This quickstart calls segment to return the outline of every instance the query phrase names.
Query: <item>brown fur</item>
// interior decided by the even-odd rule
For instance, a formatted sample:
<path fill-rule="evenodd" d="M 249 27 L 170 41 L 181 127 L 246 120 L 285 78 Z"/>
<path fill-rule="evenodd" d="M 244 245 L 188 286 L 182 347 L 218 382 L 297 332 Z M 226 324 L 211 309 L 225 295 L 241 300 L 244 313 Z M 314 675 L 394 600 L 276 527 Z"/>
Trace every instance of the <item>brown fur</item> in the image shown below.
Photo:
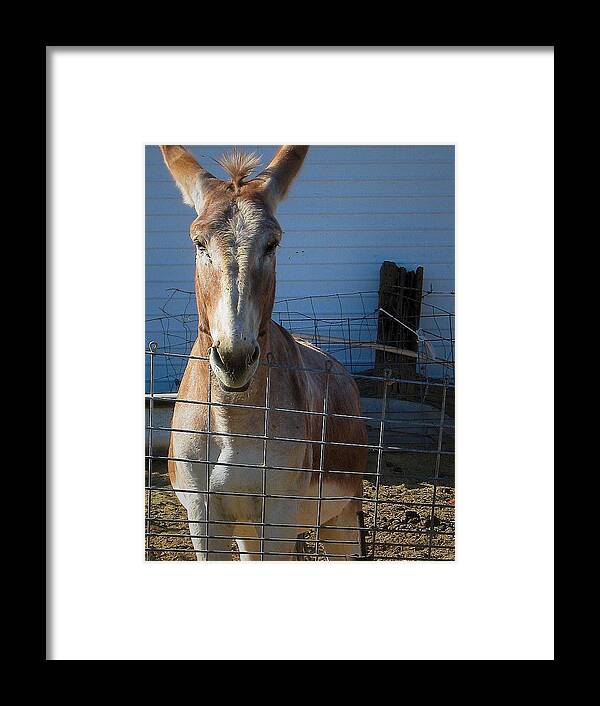
<path fill-rule="evenodd" d="M 248 178 L 253 171 L 260 165 L 260 158 L 254 153 L 244 153 L 234 148 L 230 154 L 226 154 L 219 158 L 217 161 L 229 175 L 235 192 L 238 192 L 243 180 Z"/>
<path fill-rule="evenodd" d="M 328 414 L 361 416 L 358 387 L 341 364 L 318 349 L 294 338 L 290 333 L 271 320 L 268 330 L 262 338 L 263 350 L 273 351 L 271 375 L 272 398 L 270 407 L 287 407 L 278 400 L 277 389 L 285 385 L 293 402 L 292 410 L 322 412 L 327 373 L 326 364 L 330 362 L 328 406 Z M 360 473 L 366 468 L 367 449 L 350 446 L 326 445 L 323 466 L 324 471 L 349 471 Z M 190 359 L 179 388 L 178 399 L 207 401 L 208 397 L 208 362 Z M 341 443 L 367 444 L 366 425 L 360 420 L 328 417 L 326 427 L 326 441 Z M 266 377 L 266 353 L 261 356 L 264 365 L 260 367 L 248 393 L 224 394 L 214 385 L 211 400 L 260 406 L 264 404 Z M 318 470 L 320 461 L 322 417 L 315 415 L 297 415 L 297 438 L 312 442 L 312 460 L 306 457 L 306 467 Z M 330 481 L 340 489 L 340 494 L 362 497 L 362 475 L 326 473 Z M 200 332 L 191 352 L 191 356 L 205 356 L 212 342 L 210 336 Z M 197 429 L 207 429 L 206 406 L 198 405 Z M 270 417 L 270 434 L 274 432 L 281 420 L 289 415 L 272 413 Z M 254 418 L 257 433 L 262 433 L 263 415 L 257 411 L 244 415 Z M 175 485 L 175 463 L 169 462 L 170 481 Z M 233 423 L 238 410 L 223 410 Z M 319 474 L 315 472 L 311 480 L 312 484 L 318 483 Z"/>

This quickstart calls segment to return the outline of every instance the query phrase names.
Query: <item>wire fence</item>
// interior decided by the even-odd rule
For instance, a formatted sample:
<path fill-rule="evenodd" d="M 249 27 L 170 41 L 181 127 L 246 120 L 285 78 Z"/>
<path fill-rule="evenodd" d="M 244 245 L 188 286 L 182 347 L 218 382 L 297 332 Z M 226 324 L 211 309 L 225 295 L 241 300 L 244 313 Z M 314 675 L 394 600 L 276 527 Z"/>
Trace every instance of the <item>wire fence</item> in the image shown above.
<path fill-rule="evenodd" d="M 396 350 L 398 342 L 388 336 L 378 337 L 378 324 L 382 317 L 394 321 L 394 313 L 378 308 L 378 290 L 281 299 L 274 302 L 273 319 L 292 333 L 315 344 L 344 364 L 351 373 L 364 371 L 374 366 L 376 351 L 386 351 L 392 356 Z M 454 315 L 452 306 L 443 307 L 435 302 L 453 303 L 454 292 L 431 291 L 415 294 L 419 299 L 421 308 L 420 329 L 416 332 L 419 346 L 416 352 L 402 352 L 413 356 L 423 377 L 454 379 Z M 188 354 L 196 338 L 198 318 L 194 292 L 171 287 L 167 300 L 160 308 L 160 314 L 146 319 L 147 339 L 157 341 L 157 351 Z M 157 392 L 177 392 L 187 363 L 185 357 L 165 356 L 164 360 L 158 361 L 153 383 Z M 149 376 L 149 359 L 147 365 L 147 380 Z"/>
<path fill-rule="evenodd" d="M 454 315 L 451 307 L 438 304 L 452 299 L 452 293 L 426 292 L 421 299 L 420 327 L 414 331 L 415 351 L 400 347 L 399 341 L 382 339 L 382 320 L 394 320 L 400 327 L 410 325 L 378 306 L 377 292 L 359 292 L 276 301 L 273 317 L 281 326 L 316 345 L 343 364 L 343 369 L 329 361 L 324 370 L 294 369 L 323 377 L 323 398 L 313 410 L 280 407 L 272 391 L 283 371 L 292 369 L 269 356 L 261 365 L 265 381 L 265 400 L 259 404 L 232 403 L 214 399 L 212 374 L 207 355 L 190 355 L 197 327 L 193 293 L 174 289 L 160 316 L 148 319 L 148 330 L 157 337 L 147 348 L 146 558 L 150 560 L 195 560 L 199 553 L 210 559 L 227 558 L 322 560 L 337 558 L 368 560 L 452 560 L 454 556 Z M 208 385 L 203 399 L 176 399 L 179 407 L 206 410 L 204 426 L 173 426 L 173 406 L 185 367 L 191 360 L 204 367 Z M 197 438 L 195 462 L 203 467 L 204 483 L 194 487 L 172 485 L 166 466 L 191 461 L 169 453 L 169 438 L 178 434 Z M 350 373 L 362 398 L 360 414 L 340 414 L 330 408 L 330 388 Z M 221 461 L 217 452 L 225 440 L 246 440 L 263 450 L 254 462 Z M 247 433 L 240 429 L 215 428 L 211 421 L 217 414 L 239 409 L 260 419 L 260 428 Z M 318 447 L 319 465 L 309 468 L 281 463 L 273 448 Z M 224 489 L 210 481 L 221 465 L 242 470 L 257 483 L 249 489 Z M 241 501 L 254 507 L 254 515 L 230 521 L 210 512 L 223 499 Z M 295 419 L 304 429 L 317 421 L 320 434 L 295 437 L 278 433 L 277 419 Z M 365 425 L 367 441 L 335 440 L 330 430 L 338 425 Z M 288 522 L 271 509 L 285 505 L 310 507 L 309 521 L 300 522 L 296 513 Z M 356 455 L 357 467 L 335 468 L 326 459 L 340 449 Z M 196 519 L 187 515 L 177 496 L 196 497 L 204 510 Z M 357 509 L 332 525 L 328 520 L 332 507 Z M 307 482 L 289 482 L 296 476 Z M 366 455 L 366 466 L 357 460 Z"/>

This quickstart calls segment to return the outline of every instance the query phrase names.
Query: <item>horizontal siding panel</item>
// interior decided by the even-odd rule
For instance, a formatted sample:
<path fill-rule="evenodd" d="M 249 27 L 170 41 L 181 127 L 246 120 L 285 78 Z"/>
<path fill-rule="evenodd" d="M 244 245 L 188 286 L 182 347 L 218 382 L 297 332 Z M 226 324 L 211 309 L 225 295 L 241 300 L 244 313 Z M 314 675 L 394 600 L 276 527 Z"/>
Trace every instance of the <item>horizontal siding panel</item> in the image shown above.
<path fill-rule="evenodd" d="M 295 266 L 299 269 L 306 265 L 329 264 L 334 257 L 338 265 L 351 264 L 357 259 L 353 248 L 345 248 L 339 253 L 340 246 L 324 247 L 314 246 L 305 248 L 279 248 L 277 258 L 277 271 L 282 272 L 281 268 Z M 402 248 L 400 252 L 393 246 L 384 247 L 378 244 L 376 248 L 364 246 L 360 263 L 373 263 L 381 265 L 382 251 L 392 250 L 391 254 L 399 265 L 418 262 L 422 265 L 429 265 L 441 263 L 454 263 L 454 246 L 448 246 L 429 248 L 425 251 L 419 245 L 415 246 Z M 149 274 L 161 269 L 174 268 L 188 268 L 193 266 L 193 254 L 186 250 L 176 251 L 153 251 L 148 253 L 146 267 Z"/>
<path fill-rule="evenodd" d="M 354 179 L 345 179 L 340 187 L 340 179 L 306 179 L 297 182 L 294 186 L 293 193 L 288 196 L 288 201 L 294 202 L 298 199 L 309 197 L 321 202 L 331 196 L 349 198 L 371 196 L 381 198 L 392 197 L 431 196 L 454 196 L 454 180 L 449 178 L 433 179 L 397 179 L 391 178 L 387 179 L 379 178 L 365 179 L 358 177 Z M 165 204 L 175 204 L 189 210 L 182 202 L 181 196 L 169 176 L 165 175 L 161 180 L 146 181 L 146 201 L 158 200 Z"/>
<path fill-rule="evenodd" d="M 316 296 L 294 299 L 284 299 L 275 303 L 274 312 L 282 315 L 291 312 L 311 316 L 314 309 L 319 317 L 355 317 L 363 315 L 375 315 L 378 305 L 378 291 L 356 294 L 325 296 L 320 297 Z M 425 303 L 422 314 L 424 318 L 432 313 L 434 305 L 442 309 L 450 310 L 454 299 L 450 296 L 430 295 L 425 297 Z"/>
<path fill-rule="evenodd" d="M 426 262 L 429 257 L 428 250 L 454 249 L 454 243 L 449 243 L 445 233 L 430 232 L 422 235 L 389 231 L 372 232 L 356 231 L 325 232 L 309 231 L 297 235 L 286 231 L 277 251 L 277 261 L 282 261 L 289 253 L 308 249 L 333 250 L 342 247 L 355 251 L 366 250 L 375 251 L 392 248 L 405 257 L 402 251 L 416 249 L 423 254 Z M 189 238 L 178 239 L 173 244 L 156 234 L 151 234 L 159 236 L 153 241 L 160 245 L 147 244 L 145 260 L 149 263 L 165 263 L 173 259 L 193 263 L 195 247 Z"/>
<path fill-rule="evenodd" d="M 409 229 L 401 230 L 393 229 L 373 231 L 368 229 L 326 230 L 304 230 L 286 229 L 280 250 L 290 247 L 315 246 L 328 244 L 333 247 L 345 246 L 350 247 L 379 247 L 395 246 L 399 249 L 419 244 L 422 248 L 437 247 L 448 245 L 453 246 L 453 232 L 449 229 Z M 184 250 L 193 260 L 193 246 L 187 232 L 172 233 L 166 236 L 161 232 L 146 232 L 146 253 L 155 250 L 166 252 L 170 250 Z"/>
<path fill-rule="evenodd" d="M 307 197 L 286 200 L 278 209 L 278 217 L 313 214 L 318 215 L 346 215 L 370 213 L 376 212 L 389 214 L 406 213 L 454 213 L 454 197 L 350 197 L 331 197 L 319 199 Z M 177 202 L 173 200 L 154 199 L 146 201 L 146 214 L 149 219 L 156 216 L 167 217 L 183 217 L 188 219 L 188 223 L 192 221 L 195 214 L 188 208 L 186 213 L 182 213 Z"/>
<path fill-rule="evenodd" d="M 174 313 L 186 313 L 194 315 L 196 310 L 192 292 L 188 290 L 170 292 L 163 289 L 158 290 L 154 282 L 148 288 L 149 294 L 146 298 L 147 307 L 155 312 L 152 316 L 162 316 L 160 309 L 166 305 L 169 312 Z M 426 295 L 425 300 L 431 305 L 447 311 L 452 311 L 454 296 L 442 292 L 443 286 L 434 286 L 434 293 Z M 289 307 L 298 308 L 297 301 L 308 298 L 298 297 L 284 290 L 285 283 L 281 283 L 278 287 L 278 298 L 275 303 L 275 311 L 284 312 Z M 312 296 L 315 301 L 315 305 L 319 315 L 331 312 L 327 303 L 335 298 L 330 293 L 320 294 L 315 292 Z M 373 300 L 373 307 L 367 308 L 368 312 L 377 305 L 377 290 L 370 292 L 363 290 L 360 293 L 367 303 L 371 296 Z M 447 288 L 448 280 L 433 280 L 429 279 L 428 284 L 443 285 L 449 292 L 452 288 Z M 353 314 L 359 309 L 346 309 Z M 157 296 L 152 295 L 153 289 L 157 289 Z M 348 288 L 347 293 L 353 292 Z M 309 303 L 303 305 L 308 307 Z"/>
<path fill-rule="evenodd" d="M 277 300 L 283 300 L 305 295 L 309 290 L 314 297 L 328 295 L 338 292 L 344 293 L 377 291 L 378 281 L 374 282 L 372 278 L 367 277 L 356 280 L 346 278 L 343 282 L 333 281 L 328 278 L 317 282 L 311 282 L 310 289 L 301 286 L 301 281 L 283 281 L 279 277 L 277 284 Z M 187 291 L 193 286 L 193 270 L 185 283 L 165 282 L 146 282 L 146 288 L 147 316 L 155 315 L 167 302 L 176 303 L 184 303 L 188 298 L 189 294 L 181 294 L 177 291 L 168 291 L 173 289 Z M 431 291 L 445 294 L 454 291 L 454 277 L 436 277 L 426 276 L 424 286 L 425 291 Z"/>
<path fill-rule="evenodd" d="M 316 236 L 312 238 L 303 238 L 303 242 L 293 246 L 282 246 L 278 248 L 277 263 L 292 262 L 306 262 L 311 261 L 316 257 L 322 257 L 328 261 L 340 247 L 350 251 L 350 257 L 356 257 L 358 251 L 363 250 L 363 258 L 375 258 L 381 262 L 381 254 L 385 255 L 389 250 L 401 265 L 403 260 L 412 261 L 419 259 L 423 265 L 438 261 L 440 257 L 454 257 L 454 245 L 430 243 L 425 245 L 420 243 L 404 244 L 400 246 L 389 243 L 375 242 L 370 245 L 355 245 L 347 238 L 338 239 L 328 242 L 321 237 Z M 178 264 L 192 265 L 194 261 L 194 255 L 192 245 L 181 248 L 158 248 L 148 249 L 146 253 L 146 266 L 156 266 Z"/>
<path fill-rule="evenodd" d="M 362 261 L 358 262 L 335 262 L 314 264 L 304 268 L 283 263 L 278 263 L 277 282 L 309 282 L 327 280 L 338 284 L 333 291 L 344 291 L 343 284 L 346 279 L 351 279 L 369 281 L 378 280 L 381 261 L 368 263 Z M 190 266 L 168 265 L 162 268 L 158 267 L 147 267 L 146 272 L 147 282 L 153 282 L 180 285 L 186 285 L 193 281 L 193 270 Z M 438 264 L 432 264 L 428 266 L 428 272 L 431 277 L 451 277 L 453 270 L 453 262 Z M 413 269 L 419 266 L 419 262 L 403 262 L 404 267 Z"/>
<path fill-rule="evenodd" d="M 434 227 L 449 230 L 454 227 L 454 213 L 385 213 L 373 212 L 348 215 L 344 214 L 337 215 L 299 214 L 293 216 L 294 224 L 297 228 L 312 230 L 339 229 L 368 229 L 372 230 L 385 229 L 420 229 L 424 227 Z M 191 220 L 188 216 L 147 216 L 147 232 L 177 233 L 188 232 Z M 288 215 L 287 220 L 280 219 L 283 231 L 292 217 Z"/>
<path fill-rule="evenodd" d="M 302 169 L 302 177 L 308 179 L 336 179 L 341 180 L 352 179 L 351 174 L 365 178 L 394 178 L 398 179 L 421 178 L 435 178 L 452 179 L 454 174 L 454 164 L 448 161 L 434 162 L 401 161 L 393 162 L 357 162 L 352 165 L 348 163 L 338 162 L 330 162 L 316 163 L 307 161 Z M 166 166 L 162 163 L 147 166 L 147 178 L 165 180 Z"/>
<path fill-rule="evenodd" d="M 333 281 L 329 278 L 318 281 L 310 281 L 310 287 L 302 285 L 302 281 L 291 282 L 278 280 L 277 289 L 277 298 L 282 300 L 296 297 L 309 291 L 315 297 L 327 295 L 337 292 L 355 292 L 376 291 L 378 285 L 370 277 L 356 280 L 347 278 L 343 282 Z M 161 309 L 166 306 L 169 312 L 179 311 L 190 295 L 167 291 L 172 288 L 187 290 L 193 285 L 193 272 L 187 281 L 178 285 L 172 282 L 146 282 L 146 317 L 160 315 Z M 441 278 L 427 277 L 425 281 L 425 290 L 444 293 L 452 292 L 454 288 L 454 277 Z M 193 311 L 195 306 L 193 300 L 187 311 Z"/>
<path fill-rule="evenodd" d="M 311 145 L 305 163 L 325 161 L 354 162 L 377 161 L 382 162 L 405 161 L 429 161 L 433 162 L 446 161 L 454 162 L 454 145 L 424 145 L 420 146 L 408 145 L 363 145 L 357 146 L 337 145 Z M 208 159 L 202 166 L 215 173 L 221 168 L 210 160 L 218 159 L 223 153 L 231 150 L 232 146 L 226 145 L 215 145 L 198 147 L 193 145 L 184 146 L 200 161 Z M 265 166 L 276 153 L 278 146 L 274 145 L 248 145 L 238 147 L 243 150 L 256 152 L 262 157 L 262 161 Z M 158 146 L 146 146 L 146 165 L 163 164 L 162 156 Z"/>

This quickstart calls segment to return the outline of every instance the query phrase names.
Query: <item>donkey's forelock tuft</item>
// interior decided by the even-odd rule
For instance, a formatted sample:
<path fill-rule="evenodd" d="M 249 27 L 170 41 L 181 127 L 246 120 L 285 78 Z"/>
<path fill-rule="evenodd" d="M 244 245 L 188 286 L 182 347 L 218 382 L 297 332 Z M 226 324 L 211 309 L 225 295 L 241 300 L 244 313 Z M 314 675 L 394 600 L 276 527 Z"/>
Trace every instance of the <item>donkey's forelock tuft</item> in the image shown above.
<path fill-rule="evenodd" d="M 261 162 L 261 157 L 257 154 L 253 152 L 249 153 L 239 151 L 237 148 L 233 148 L 231 152 L 224 154 L 216 161 L 229 175 L 232 183 L 237 190 L 242 181 L 250 176 L 254 170 L 260 166 Z"/>

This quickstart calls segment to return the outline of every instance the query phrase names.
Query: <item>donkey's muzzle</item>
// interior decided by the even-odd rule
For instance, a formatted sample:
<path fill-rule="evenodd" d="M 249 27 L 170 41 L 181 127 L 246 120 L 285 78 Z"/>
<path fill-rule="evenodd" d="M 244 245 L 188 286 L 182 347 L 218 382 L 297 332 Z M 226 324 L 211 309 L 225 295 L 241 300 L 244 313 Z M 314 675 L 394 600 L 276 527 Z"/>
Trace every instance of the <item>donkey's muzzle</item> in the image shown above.
<path fill-rule="evenodd" d="M 260 346 L 255 342 L 248 344 L 244 341 L 242 345 L 226 346 L 220 345 L 210 349 L 210 364 L 222 388 L 228 392 L 241 392 L 248 388 L 250 382 L 256 371 L 260 355 Z"/>

